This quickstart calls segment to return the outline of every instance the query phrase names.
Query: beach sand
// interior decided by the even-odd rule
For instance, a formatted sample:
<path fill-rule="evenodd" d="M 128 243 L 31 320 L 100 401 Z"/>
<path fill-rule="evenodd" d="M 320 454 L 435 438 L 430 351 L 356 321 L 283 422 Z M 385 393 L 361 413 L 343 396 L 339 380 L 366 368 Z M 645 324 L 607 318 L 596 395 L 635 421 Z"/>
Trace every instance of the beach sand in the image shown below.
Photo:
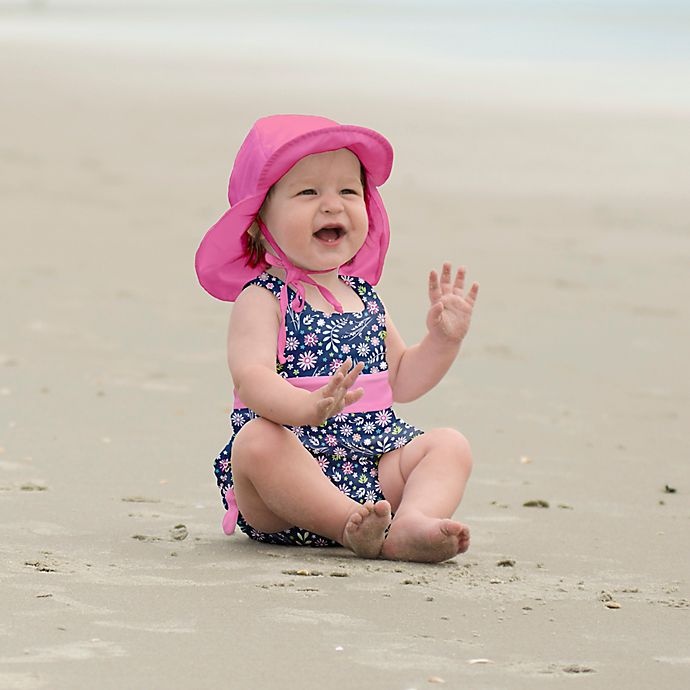
<path fill-rule="evenodd" d="M 344 79 L 327 60 L 316 65 L 256 55 L 179 57 L 17 37 L 0 42 L 0 202 L 2 213 L 0 367 L 0 688 L 300 688 L 497 688 L 686 688 L 690 679 L 690 501 L 688 355 L 690 348 L 690 198 L 690 110 L 553 99 L 537 73 L 466 66 L 454 79 L 382 65 Z M 423 399 L 398 410 L 421 427 L 452 426 L 462 430 L 475 448 L 475 471 L 457 516 L 472 527 L 471 551 L 440 566 L 357 560 L 344 551 L 268 547 L 219 531 L 222 512 L 211 461 L 227 440 L 231 385 L 223 352 L 229 306 L 209 298 L 196 283 L 192 257 L 203 232 L 224 212 L 227 177 L 236 149 L 256 116 L 278 112 L 316 112 L 381 130 L 393 141 L 397 156 L 393 176 L 382 190 L 392 221 L 392 240 L 381 292 L 403 336 L 412 343 L 423 333 L 427 271 L 446 259 L 466 265 L 481 287 L 475 318 L 460 359 L 442 383 Z"/>

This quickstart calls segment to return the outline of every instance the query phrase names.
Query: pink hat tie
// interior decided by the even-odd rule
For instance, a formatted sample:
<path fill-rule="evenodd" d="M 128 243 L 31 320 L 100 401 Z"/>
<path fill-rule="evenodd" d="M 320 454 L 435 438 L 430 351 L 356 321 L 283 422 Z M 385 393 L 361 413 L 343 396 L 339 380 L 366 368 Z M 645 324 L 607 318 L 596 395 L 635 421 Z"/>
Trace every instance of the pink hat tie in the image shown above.
<path fill-rule="evenodd" d="M 309 284 L 315 286 L 324 298 L 337 312 L 342 313 L 343 309 L 341 304 L 328 289 L 312 279 L 308 273 L 294 265 L 279 247 L 261 219 L 257 216 L 257 222 L 265 239 L 276 255 L 265 253 L 265 260 L 267 264 L 284 269 L 286 275 L 279 296 L 281 319 L 277 347 L 277 356 L 280 363 L 285 365 L 286 331 L 286 316 L 288 308 L 288 286 L 292 287 L 296 294 L 291 303 L 292 309 L 299 314 L 304 308 L 306 301 L 304 284 Z M 314 274 L 327 273 L 338 267 L 329 269 L 309 272 Z"/>

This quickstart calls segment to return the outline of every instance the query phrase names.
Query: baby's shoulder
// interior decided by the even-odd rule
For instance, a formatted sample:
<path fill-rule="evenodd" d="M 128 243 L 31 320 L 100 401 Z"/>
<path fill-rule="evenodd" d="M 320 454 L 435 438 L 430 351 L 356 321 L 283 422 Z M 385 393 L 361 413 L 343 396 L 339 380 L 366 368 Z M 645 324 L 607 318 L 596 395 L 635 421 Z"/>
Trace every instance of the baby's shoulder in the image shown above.
<path fill-rule="evenodd" d="M 257 278 L 247 283 L 237 297 L 234 304 L 233 313 L 250 313 L 253 311 L 263 310 L 273 312 L 277 311 L 279 304 L 278 300 L 280 287 L 276 293 L 266 284 Z"/>

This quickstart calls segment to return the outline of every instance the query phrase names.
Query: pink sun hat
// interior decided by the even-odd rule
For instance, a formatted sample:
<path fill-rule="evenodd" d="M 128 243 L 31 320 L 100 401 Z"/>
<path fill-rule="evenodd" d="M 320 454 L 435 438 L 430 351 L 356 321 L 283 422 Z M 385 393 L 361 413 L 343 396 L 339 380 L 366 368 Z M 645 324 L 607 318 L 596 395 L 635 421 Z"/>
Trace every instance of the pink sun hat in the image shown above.
<path fill-rule="evenodd" d="M 390 235 L 388 216 L 377 188 L 387 180 L 392 169 L 393 149 L 385 137 L 371 129 L 350 125 L 343 125 L 323 117 L 304 115 L 275 115 L 259 119 L 252 127 L 239 150 L 230 176 L 228 192 L 230 207 L 206 233 L 196 253 L 195 266 L 199 282 L 208 293 L 221 300 L 234 301 L 246 284 L 264 271 L 267 265 L 248 266 L 243 235 L 255 220 L 269 189 L 301 159 L 308 155 L 346 148 L 357 156 L 363 167 L 366 180 L 365 200 L 369 219 L 369 230 L 365 243 L 349 264 L 341 268 L 342 273 L 358 276 L 375 285 L 380 278 Z"/>

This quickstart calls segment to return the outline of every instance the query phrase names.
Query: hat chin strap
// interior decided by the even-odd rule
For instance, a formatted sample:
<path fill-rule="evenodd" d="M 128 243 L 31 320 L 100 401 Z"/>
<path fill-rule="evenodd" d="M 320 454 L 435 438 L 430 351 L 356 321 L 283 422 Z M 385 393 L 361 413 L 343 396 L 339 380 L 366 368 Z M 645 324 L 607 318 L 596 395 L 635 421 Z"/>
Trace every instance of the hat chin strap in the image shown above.
<path fill-rule="evenodd" d="M 326 300 L 337 312 L 342 313 L 343 309 L 342 305 L 327 288 L 321 285 L 310 277 L 309 273 L 316 274 L 328 273 L 340 267 L 336 267 L 324 270 L 316 270 L 307 272 L 293 264 L 279 247 L 260 217 L 257 216 L 257 223 L 264 237 L 276 255 L 265 253 L 265 260 L 270 265 L 283 269 L 286 274 L 283 287 L 281 289 L 279 297 L 281 316 L 281 320 L 278 337 L 277 352 L 278 361 L 282 364 L 286 363 L 285 353 L 286 341 L 286 315 L 288 308 L 288 286 L 292 287 L 296 293 L 291 303 L 292 309 L 298 313 L 302 311 L 306 303 L 305 290 L 305 284 L 315 286 Z"/>

